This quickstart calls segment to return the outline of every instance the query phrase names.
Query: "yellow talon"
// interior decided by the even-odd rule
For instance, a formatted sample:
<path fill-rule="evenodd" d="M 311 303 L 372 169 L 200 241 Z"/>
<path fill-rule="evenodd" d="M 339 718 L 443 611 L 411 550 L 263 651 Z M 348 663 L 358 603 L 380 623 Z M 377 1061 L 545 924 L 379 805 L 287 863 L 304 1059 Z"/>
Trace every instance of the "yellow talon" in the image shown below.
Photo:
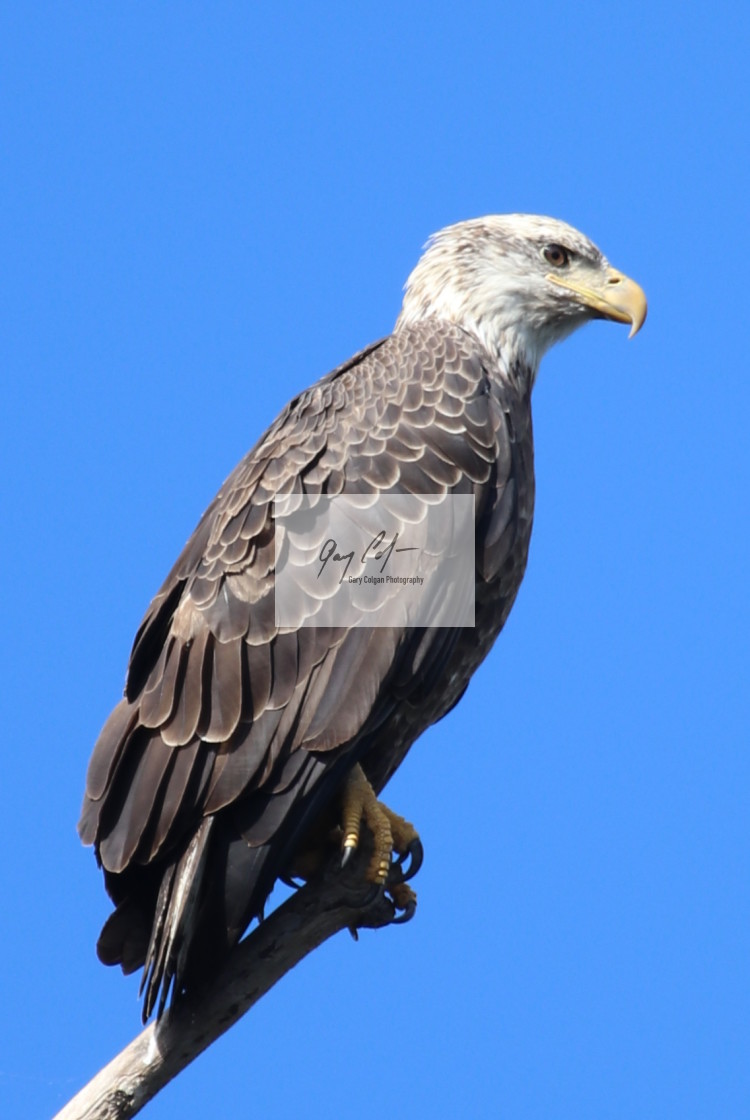
<path fill-rule="evenodd" d="M 344 849 L 354 849 L 358 847 L 362 820 L 364 819 L 373 834 L 374 842 L 374 850 L 366 875 L 368 881 L 381 885 L 385 883 L 390 865 L 390 860 L 393 847 L 393 839 L 388 818 L 377 801 L 375 794 L 361 767 L 356 764 L 348 778 L 344 789 L 343 802 L 343 815 Z"/>
<path fill-rule="evenodd" d="M 411 843 L 418 838 L 416 831 L 410 823 L 379 802 L 361 766 L 357 764 L 348 776 L 343 795 L 342 829 L 344 834 L 343 847 L 345 851 L 358 848 L 361 825 L 363 818 L 373 835 L 374 851 L 366 873 L 367 881 L 380 885 L 385 884 L 390 870 L 392 853 L 406 854 Z"/>

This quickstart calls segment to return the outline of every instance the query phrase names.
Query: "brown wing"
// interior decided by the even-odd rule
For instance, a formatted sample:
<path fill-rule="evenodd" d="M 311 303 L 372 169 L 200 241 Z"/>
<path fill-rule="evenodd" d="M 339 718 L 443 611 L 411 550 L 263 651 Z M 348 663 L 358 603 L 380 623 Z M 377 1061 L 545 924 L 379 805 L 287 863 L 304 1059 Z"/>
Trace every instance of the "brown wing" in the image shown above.
<path fill-rule="evenodd" d="M 425 327 L 403 331 L 366 350 L 294 400 L 224 484 L 153 601 L 135 638 L 124 697 L 103 728 L 90 764 L 79 831 L 84 842 L 93 843 L 117 909 L 103 930 L 99 948 L 102 958 L 130 970 L 144 962 L 149 935 L 147 1015 L 161 987 L 162 1006 L 175 970 L 181 972 L 211 891 L 224 945 L 236 941 L 263 903 L 309 821 L 334 794 L 365 740 L 371 745 L 394 706 L 433 687 L 454 646 L 458 631 L 434 630 L 411 635 L 398 628 L 307 628 L 281 632 L 274 622 L 274 499 L 287 494 L 334 495 L 343 492 L 476 493 L 479 518 L 498 500 L 498 462 L 507 477 L 511 457 L 497 446 L 505 439 L 502 413 L 488 388 L 488 372 L 461 331 Z M 188 876 L 190 890 L 174 890 Z"/>

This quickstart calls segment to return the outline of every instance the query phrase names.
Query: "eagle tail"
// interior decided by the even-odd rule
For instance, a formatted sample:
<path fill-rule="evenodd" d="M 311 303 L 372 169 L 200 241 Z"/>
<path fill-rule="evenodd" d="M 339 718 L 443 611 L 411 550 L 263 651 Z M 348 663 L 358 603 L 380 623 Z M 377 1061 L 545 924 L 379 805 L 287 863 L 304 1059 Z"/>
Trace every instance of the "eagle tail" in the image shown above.
<path fill-rule="evenodd" d="M 204 818 L 182 856 L 165 870 L 160 886 L 139 994 L 144 995 L 143 1018 L 144 1023 L 157 1006 L 157 1018 L 161 1018 L 171 987 L 175 996 L 182 990 L 186 965 L 198 926 L 198 914 L 213 818 Z"/>

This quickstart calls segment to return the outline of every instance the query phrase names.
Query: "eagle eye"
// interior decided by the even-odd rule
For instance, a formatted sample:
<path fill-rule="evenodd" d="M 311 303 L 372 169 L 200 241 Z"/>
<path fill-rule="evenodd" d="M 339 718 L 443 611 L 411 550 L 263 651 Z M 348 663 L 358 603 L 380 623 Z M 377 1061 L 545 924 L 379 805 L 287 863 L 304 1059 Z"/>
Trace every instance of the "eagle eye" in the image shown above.
<path fill-rule="evenodd" d="M 563 246 L 553 243 L 546 246 L 543 251 L 543 255 L 547 262 L 554 267 L 558 268 L 562 268 L 568 265 L 570 257 L 568 252 Z"/>

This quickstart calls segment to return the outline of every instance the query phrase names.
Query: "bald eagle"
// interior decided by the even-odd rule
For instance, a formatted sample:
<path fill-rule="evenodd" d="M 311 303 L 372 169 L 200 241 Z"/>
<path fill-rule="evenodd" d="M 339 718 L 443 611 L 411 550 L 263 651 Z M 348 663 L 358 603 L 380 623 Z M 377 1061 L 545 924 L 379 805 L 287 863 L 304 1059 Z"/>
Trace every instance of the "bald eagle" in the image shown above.
<path fill-rule="evenodd" d="M 103 727 L 89 764 L 79 834 L 94 850 L 115 907 L 97 941 L 100 960 L 129 972 L 143 967 L 144 1018 L 199 985 L 261 913 L 275 882 L 315 866 L 315 853 L 335 837 L 344 854 L 357 847 L 363 820 L 376 839 L 367 877 L 375 891 L 387 890 L 399 919 L 413 914 L 415 897 L 406 881 L 419 865 L 421 848 L 416 830 L 376 799 L 416 739 L 456 704 L 508 618 L 526 566 L 535 500 L 530 397 L 541 358 L 549 347 L 594 317 L 630 324 L 632 336 L 646 320 L 646 299 L 640 287 L 611 266 L 590 240 L 560 220 L 511 214 L 461 222 L 434 235 L 406 284 L 402 310 L 391 335 L 369 346 L 293 399 L 220 488 L 148 609 L 133 643 L 123 697 Z M 289 493 L 312 495 L 472 495 L 474 512 L 474 626 L 281 626 L 274 610 L 274 499 Z"/>

